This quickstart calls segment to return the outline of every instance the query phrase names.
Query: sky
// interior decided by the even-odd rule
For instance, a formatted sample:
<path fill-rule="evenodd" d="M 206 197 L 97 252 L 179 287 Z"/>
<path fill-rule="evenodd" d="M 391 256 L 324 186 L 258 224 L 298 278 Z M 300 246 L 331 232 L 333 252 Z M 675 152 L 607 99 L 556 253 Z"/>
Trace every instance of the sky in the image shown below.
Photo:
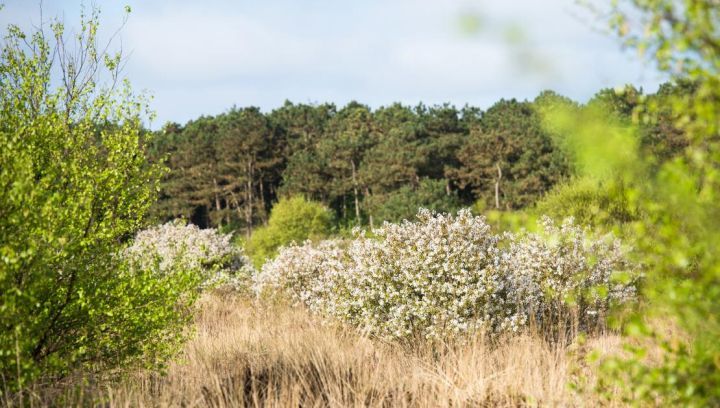
<path fill-rule="evenodd" d="M 94 1 L 101 10 L 101 36 L 108 36 L 122 25 L 124 5 L 133 9 L 114 44 L 129 57 L 123 73 L 137 89 L 153 95 L 152 107 L 157 117 L 149 126 L 156 129 L 168 121 L 184 123 L 199 116 L 222 113 L 233 106 L 257 106 L 268 112 L 288 100 L 299 103 L 333 102 L 341 106 L 354 99 L 374 108 L 396 102 L 413 105 L 418 103 L 468 105 L 486 108 L 502 98 L 532 99 L 541 91 L 549 88 L 583 103 L 601 88 L 633 84 L 651 92 L 665 79 L 647 63 L 643 63 L 632 51 L 622 50 L 617 40 L 603 31 L 603 23 L 572 0 L 255 0 L 148 0 Z M 11 23 L 27 28 L 40 22 L 39 0 L 4 0 L 5 9 L 0 12 L 0 25 Z M 79 22 L 80 0 L 45 0 L 42 5 L 44 19 L 60 17 L 70 29 Z"/>

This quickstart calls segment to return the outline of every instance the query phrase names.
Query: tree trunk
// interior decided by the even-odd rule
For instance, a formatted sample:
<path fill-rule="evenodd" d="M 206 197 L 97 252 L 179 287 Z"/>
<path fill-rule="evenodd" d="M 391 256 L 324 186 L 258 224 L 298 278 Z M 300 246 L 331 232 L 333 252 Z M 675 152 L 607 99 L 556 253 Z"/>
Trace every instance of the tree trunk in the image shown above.
<path fill-rule="evenodd" d="M 246 226 L 246 234 L 249 239 L 252 232 L 253 202 L 252 180 L 253 172 L 252 163 L 250 160 L 247 165 L 246 182 L 245 190 L 246 190 L 245 216 Z"/>
<path fill-rule="evenodd" d="M 352 172 L 353 187 L 354 195 L 355 209 L 356 221 L 357 225 L 361 225 L 360 211 L 359 204 L 359 196 L 357 180 L 356 175 L 356 168 L 354 160 L 351 160 Z"/>
<path fill-rule="evenodd" d="M 217 181 L 215 177 L 213 177 L 214 190 L 215 206 L 219 216 L 219 227 L 222 227 L 222 218 L 220 200 Z"/>
<path fill-rule="evenodd" d="M 225 217 L 226 225 L 231 225 L 231 209 L 230 204 L 227 200 L 227 197 L 224 198 Z"/>
<path fill-rule="evenodd" d="M 263 223 L 263 224 L 267 224 L 267 212 L 265 198 L 264 193 L 264 189 L 262 177 L 261 177 L 259 181 L 259 187 L 260 189 L 259 194 L 260 202 L 262 210 L 261 215 Z"/>
<path fill-rule="evenodd" d="M 374 227 L 374 222 L 372 214 L 369 214 L 369 224 L 372 230 Z M 365 187 L 365 197 L 370 197 L 370 192 L 368 187 Z"/>
<path fill-rule="evenodd" d="M 347 218 L 347 210 L 346 199 L 346 195 L 343 195 L 342 215 L 342 216 L 345 221 Z"/>
<path fill-rule="evenodd" d="M 231 189 L 229 192 L 231 196 L 231 198 L 234 204 L 236 212 L 237 212 L 239 218 L 242 219 L 243 215 L 242 211 L 240 209 L 240 205 L 236 195 L 235 194 Z"/>
<path fill-rule="evenodd" d="M 499 195 L 499 191 L 500 181 L 502 177 L 502 172 L 499 163 L 496 163 L 496 167 L 498 172 L 498 176 L 495 183 L 495 205 L 496 209 L 500 209 Z"/>

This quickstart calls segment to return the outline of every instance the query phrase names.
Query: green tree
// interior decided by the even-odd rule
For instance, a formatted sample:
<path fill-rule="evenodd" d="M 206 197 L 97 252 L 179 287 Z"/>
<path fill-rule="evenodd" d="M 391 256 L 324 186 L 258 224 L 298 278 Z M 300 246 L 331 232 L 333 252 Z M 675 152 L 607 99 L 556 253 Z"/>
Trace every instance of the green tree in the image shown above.
<path fill-rule="evenodd" d="M 371 135 L 374 139 L 371 146 L 365 154 L 360 168 L 359 175 L 362 185 L 368 188 L 369 192 L 373 194 L 382 194 L 407 185 L 417 186 L 419 181 L 418 168 L 426 161 L 420 146 L 421 141 L 420 127 L 416 116 L 412 110 L 399 104 L 395 104 L 388 107 L 380 108 L 373 113 L 375 132 Z"/>
<path fill-rule="evenodd" d="M 155 157 L 166 157 L 171 171 L 163 180 L 159 201 L 153 211 L 162 221 L 183 217 L 202 227 L 220 227 L 224 225 L 234 229 L 242 228 L 249 235 L 256 224 L 266 222 L 270 204 L 276 197 L 285 160 L 284 151 L 277 152 L 275 147 L 284 145 L 284 136 L 258 108 L 231 108 L 228 112 L 215 116 L 204 116 L 189 122 L 184 127 L 172 126 L 164 128 L 154 147 Z"/>
<path fill-rule="evenodd" d="M 163 177 L 158 201 L 150 211 L 160 221 L 167 221 L 177 218 L 184 218 L 202 227 L 213 226 L 213 220 L 217 221 L 220 217 L 211 216 L 210 212 L 217 202 L 218 194 L 217 182 L 218 168 L 216 147 L 219 131 L 219 125 L 214 117 L 204 116 L 189 122 L 184 127 L 174 126 L 166 127 L 155 137 L 153 160 L 164 160 L 170 170 Z"/>
<path fill-rule="evenodd" d="M 629 125 L 631 121 L 633 113 L 636 108 L 644 99 L 642 90 L 637 89 L 631 85 L 626 85 L 616 89 L 606 88 L 599 90 L 588 102 L 585 107 L 601 112 L 610 119 Z"/>
<path fill-rule="evenodd" d="M 558 184 L 541 198 L 536 204 L 534 211 L 538 216 L 545 215 L 560 220 L 572 216 L 577 224 L 622 233 L 629 223 L 640 218 L 639 210 L 634 202 L 629 197 L 630 192 L 620 183 L 613 181 L 599 180 L 588 177 L 578 177 L 567 182 Z"/>
<path fill-rule="evenodd" d="M 288 142 L 286 156 L 290 156 L 296 151 L 312 149 L 313 145 L 323 133 L 327 123 L 336 112 L 336 108 L 334 104 L 321 104 L 317 105 L 299 104 L 294 104 L 287 100 L 282 107 L 274 110 L 269 114 L 269 118 L 274 127 L 278 128 L 285 136 L 285 138 Z"/>
<path fill-rule="evenodd" d="M 136 363 L 155 367 L 177 348 L 189 318 L 197 277 L 185 270 L 172 278 L 129 266 L 118 255 L 127 239 L 142 225 L 144 214 L 153 201 L 159 168 L 147 162 L 141 120 L 146 106 L 118 76 L 121 56 L 104 53 L 97 40 L 98 12 L 95 8 L 90 15 L 83 17 L 75 40 L 78 47 L 73 52 L 61 21 L 52 22 L 50 36 L 41 28 L 29 35 L 11 24 L 0 54 L 0 207 L 0 375 L 5 383 L 0 392 L 20 389 L 39 374 L 56 377 L 77 369 L 106 369 Z M 103 73 L 110 83 L 106 88 L 98 85 Z"/>
<path fill-rule="evenodd" d="M 286 164 L 283 170 L 280 190 L 282 194 L 289 195 L 301 194 L 311 199 L 328 204 L 330 199 L 330 180 L 332 176 L 327 169 L 327 163 L 318 150 L 318 145 L 325 134 L 325 130 L 329 120 L 336 114 L 336 107 L 331 104 L 324 104 L 316 106 L 286 102 L 283 107 L 275 110 L 270 114 L 270 120 L 287 141 L 286 150 L 282 153 L 286 160 Z"/>
<path fill-rule="evenodd" d="M 279 248 L 293 242 L 300 243 L 308 239 L 322 238 L 329 234 L 332 226 L 332 215 L 331 211 L 319 203 L 308 201 L 300 195 L 289 198 L 283 198 L 273 207 L 267 226 L 256 229 L 246 244 L 246 249 L 256 267 L 260 268 L 266 260 L 275 256 Z"/>
<path fill-rule="evenodd" d="M 446 191 L 449 195 L 456 186 L 451 185 L 452 178 L 447 175 L 461 165 L 456 155 L 467 137 L 470 127 L 477 124 L 479 117 L 479 110 L 471 108 L 464 108 L 461 113 L 453 106 L 445 104 L 439 106 L 427 107 L 421 104 L 415 109 L 420 121 L 423 142 L 420 151 L 425 160 L 419 170 L 419 175 L 433 179 L 446 179 Z M 465 193 L 462 197 L 468 203 L 472 202 L 472 196 Z"/>
<path fill-rule="evenodd" d="M 672 105 L 672 100 L 692 95 L 696 90 L 696 84 L 689 81 L 678 80 L 672 83 L 668 82 L 661 85 L 656 93 L 649 96 L 642 106 L 654 114 L 646 116 L 647 120 L 640 125 L 640 140 L 641 146 L 647 157 L 654 158 L 660 163 L 667 161 L 682 154 L 688 145 L 688 140 L 684 131 L 675 123 Z"/>
<path fill-rule="evenodd" d="M 351 102 L 337 113 L 328 123 L 324 137 L 318 142 L 318 153 L 327 167 L 327 170 L 331 176 L 330 183 L 330 198 L 334 208 L 342 209 L 341 213 L 345 215 L 349 199 L 353 210 L 354 219 L 357 224 L 362 224 L 362 197 L 368 193 L 364 189 L 360 177 L 360 166 L 366 153 L 374 139 L 373 135 L 375 131 L 372 113 L 368 107 L 355 102 Z"/>
<path fill-rule="evenodd" d="M 216 151 L 217 171 L 213 177 L 213 185 L 217 190 L 214 202 L 218 214 L 224 214 L 221 200 L 225 203 L 226 215 L 230 224 L 229 213 L 233 208 L 237 213 L 237 219 L 243 221 L 246 233 L 249 237 L 256 220 L 267 221 L 268 199 L 273 199 L 276 187 L 279 182 L 282 156 L 275 153 L 274 148 L 280 143 L 267 118 L 256 108 L 233 109 L 215 119 L 219 122 L 219 136 L 216 142 Z"/>
<path fill-rule="evenodd" d="M 568 170 L 560 150 L 556 148 L 550 136 L 542 127 L 541 118 L 530 103 L 511 100 L 504 100 L 495 104 L 482 115 L 479 126 L 473 128 L 458 153 L 458 158 L 461 164 L 457 169 L 451 169 L 448 173 L 461 188 L 470 188 L 477 197 L 500 209 L 517 209 L 531 204 L 546 191 L 567 175 Z"/>
<path fill-rule="evenodd" d="M 631 353 L 621 357 L 605 360 L 599 390 L 612 398 L 614 390 L 620 390 L 624 402 L 640 406 L 720 406 L 720 309 L 720 232 L 720 110 L 720 8 L 715 0 L 627 0 L 613 3 L 610 9 L 611 25 L 626 45 L 636 49 L 654 61 L 659 69 L 681 80 L 693 82 L 694 90 L 668 96 L 662 105 L 643 103 L 633 112 L 638 124 L 656 120 L 658 113 L 671 115 L 673 125 L 685 134 L 688 143 L 683 153 L 659 164 L 645 158 L 638 149 L 632 150 L 634 135 L 606 137 L 613 128 L 599 129 L 580 147 L 588 152 L 600 143 L 613 145 L 615 154 L 601 158 L 620 171 L 632 189 L 632 195 L 646 214 L 635 224 L 639 255 L 648 272 L 643 293 L 646 299 L 626 328 L 627 334 L 635 339 L 626 346 Z M 582 139 L 588 131 L 588 126 L 579 123 L 575 129 Z M 658 321 L 670 326 L 672 331 L 657 326 Z M 646 358 L 651 350 L 657 358 Z"/>

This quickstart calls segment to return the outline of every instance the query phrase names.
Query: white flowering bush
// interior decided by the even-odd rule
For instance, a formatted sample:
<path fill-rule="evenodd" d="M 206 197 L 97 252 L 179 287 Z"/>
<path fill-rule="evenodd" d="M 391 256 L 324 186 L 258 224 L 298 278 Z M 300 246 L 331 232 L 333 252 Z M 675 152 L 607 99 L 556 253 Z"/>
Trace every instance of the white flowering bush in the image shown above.
<path fill-rule="evenodd" d="M 625 302 L 635 297 L 632 283 L 616 283 L 611 279 L 614 272 L 631 270 L 618 242 L 605 239 L 590 239 L 586 232 L 568 220 L 559 227 L 546 218 L 542 222 L 544 230 L 541 234 L 495 235 L 482 217 L 475 217 L 467 210 L 462 210 L 455 216 L 420 210 L 415 221 L 384 225 L 368 234 L 358 231 L 350 242 L 328 241 L 283 247 L 275 259 L 265 265 L 256 280 L 257 290 L 283 292 L 318 313 L 356 326 L 369 333 L 385 338 L 403 338 L 419 335 L 429 339 L 441 339 L 478 330 L 496 333 L 518 331 L 533 322 L 543 325 L 572 310 L 585 328 L 595 322 L 612 302 Z"/>
<path fill-rule="evenodd" d="M 243 253 L 242 249 L 232 244 L 230 234 L 222 234 L 214 229 L 201 229 L 194 225 L 188 224 L 181 220 L 176 220 L 138 232 L 132 244 L 123 251 L 123 256 L 139 268 L 156 270 L 159 274 L 172 274 L 177 271 L 194 271 L 200 274 L 203 282 L 202 287 L 228 286 L 239 289 L 245 286 L 254 272 L 249 260 Z"/>
<path fill-rule="evenodd" d="M 592 237 L 582 228 L 574 224 L 573 219 L 568 217 L 559 227 L 548 216 L 540 219 L 541 232 L 534 234 L 505 234 L 507 245 L 500 257 L 498 264 L 499 272 L 510 280 L 507 291 L 502 295 L 507 305 L 517 308 L 516 315 L 521 319 L 522 326 L 530 320 L 546 324 L 566 320 L 572 316 L 581 329 L 589 329 L 603 322 L 607 311 L 612 304 L 624 303 L 635 298 L 636 275 L 623 250 L 620 241 L 611 237 Z M 506 326 L 513 327 L 513 322 L 506 322 Z M 627 278 L 618 279 L 622 274 Z"/>
<path fill-rule="evenodd" d="M 313 311 L 324 312 L 330 308 L 329 301 L 338 297 L 334 292 L 343 287 L 343 283 L 337 280 L 344 278 L 345 265 L 343 261 L 344 255 L 344 243 L 339 240 L 326 240 L 315 243 L 309 240 L 302 245 L 292 245 L 282 248 L 278 256 L 267 262 L 255 277 L 254 288 L 259 295 L 272 296 L 279 293 L 289 294 L 291 298 L 306 305 Z"/>
<path fill-rule="evenodd" d="M 497 257 L 497 239 L 482 218 L 474 217 L 466 210 L 459 212 L 458 216 L 436 215 L 427 210 L 420 210 L 417 222 L 404 221 L 400 224 L 387 224 L 373 232 L 372 238 L 359 236 L 348 246 L 346 277 L 342 282 L 347 286 L 346 297 L 338 302 L 341 317 L 373 333 L 388 337 L 401 337 L 421 333 L 429 338 L 440 338 L 450 334 L 492 325 L 503 312 L 502 306 L 493 300 L 497 291 L 503 286 L 502 278 L 495 273 L 494 261 Z"/>

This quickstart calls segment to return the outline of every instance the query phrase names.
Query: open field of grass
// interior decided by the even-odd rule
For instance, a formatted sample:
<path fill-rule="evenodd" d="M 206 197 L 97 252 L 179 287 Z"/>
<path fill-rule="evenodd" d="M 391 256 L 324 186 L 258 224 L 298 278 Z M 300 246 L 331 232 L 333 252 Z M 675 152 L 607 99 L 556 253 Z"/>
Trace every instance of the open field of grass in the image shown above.
<path fill-rule="evenodd" d="M 596 406 L 599 401 L 571 390 L 569 385 L 577 376 L 592 373 L 583 358 L 590 349 L 610 351 L 618 348 L 619 337 L 611 335 L 593 337 L 583 346 L 560 344 L 552 345 L 535 335 L 519 335 L 491 344 L 479 337 L 467 343 L 432 348 L 427 345 L 404 346 L 379 342 L 360 335 L 357 331 L 323 324 L 303 309 L 284 305 L 264 305 L 233 295 L 213 294 L 202 299 L 195 336 L 186 345 L 182 354 L 169 365 L 166 375 L 137 373 L 116 381 L 81 382 L 75 378 L 73 386 L 65 389 L 38 386 L 24 402 L 32 406 L 54 405 L 95 405 L 117 407 L 159 406 L 214 407 L 251 406 L 349 406 L 398 407 L 461 406 Z"/>

